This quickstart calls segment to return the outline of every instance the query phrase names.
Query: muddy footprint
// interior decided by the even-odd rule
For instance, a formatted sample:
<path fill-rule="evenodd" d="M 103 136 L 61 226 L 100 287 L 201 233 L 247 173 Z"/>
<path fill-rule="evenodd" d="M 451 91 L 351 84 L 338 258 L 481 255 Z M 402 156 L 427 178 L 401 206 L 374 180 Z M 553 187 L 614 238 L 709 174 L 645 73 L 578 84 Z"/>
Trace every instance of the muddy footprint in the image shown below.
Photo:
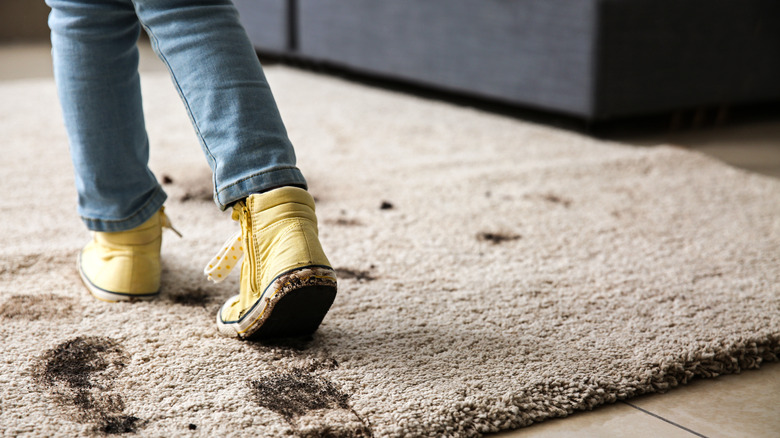
<path fill-rule="evenodd" d="M 342 267 L 336 268 L 336 274 L 339 279 L 354 279 L 360 282 L 366 281 L 368 282 L 373 281 L 377 279 L 372 273 L 375 266 L 371 265 L 369 270 L 363 270 L 350 268 L 346 267 Z"/>
<path fill-rule="evenodd" d="M 522 236 L 514 234 L 495 232 L 481 232 L 476 235 L 478 240 L 482 241 L 486 241 L 491 243 L 495 245 L 510 241 L 518 240 L 522 238 Z"/>
<path fill-rule="evenodd" d="M 41 320 L 64 319 L 73 317 L 77 310 L 78 306 L 75 300 L 69 297 L 48 293 L 39 295 L 13 295 L 7 298 L 0 306 L 0 318 L 8 320 L 23 320 L 32 321 Z"/>
<path fill-rule="evenodd" d="M 187 288 L 186 287 L 169 294 L 169 298 L 172 303 L 190 307 L 201 307 L 205 308 L 210 303 L 211 295 L 207 290 L 201 287 Z"/>
<path fill-rule="evenodd" d="M 274 374 L 249 382 L 252 393 L 258 405 L 280 414 L 295 430 L 296 436 L 307 437 L 337 436 L 346 438 L 355 437 L 373 437 L 370 427 L 349 404 L 349 395 L 341 391 L 330 381 L 323 377 L 314 375 L 305 369 L 294 369 L 289 371 Z"/>
<path fill-rule="evenodd" d="M 127 364 L 129 357 L 119 343 L 109 338 L 93 336 L 81 336 L 66 341 L 49 350 L 39 359 L 35 370 L 37 383 L 51 392 L 56 402 L 67 412 L 72 412 L 71 418 L 82 423 L 91 424 L 96 432 L 110 434 L 134 433 L 140 422 L 138 418 L 124 413 L 125 409 L 123 398 L 113 388 L 117 377 Z"/>

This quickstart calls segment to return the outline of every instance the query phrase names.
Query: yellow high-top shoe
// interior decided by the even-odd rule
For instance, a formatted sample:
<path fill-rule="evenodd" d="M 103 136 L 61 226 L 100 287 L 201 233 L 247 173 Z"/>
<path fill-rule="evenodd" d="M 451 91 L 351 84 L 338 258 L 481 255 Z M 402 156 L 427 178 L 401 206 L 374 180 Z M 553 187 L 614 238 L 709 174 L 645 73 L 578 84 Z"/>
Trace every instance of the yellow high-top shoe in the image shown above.
<path fill-rule="evenodd" d="M 78 262 L 79 272 L 86 287 L 94 297 L 100 300 L 111 302 L 153 298 L 159 294 L 161 273 L 160 256 L 162 227 L 174 229 L 162 208 L 148 220 L 139 226 L 130 230 L 118 232 L 93 232 L 93 240 L 86 245 L 79 255 Z"/>
<path fill-rule="evenodd" d="M 309 335 L 317 329 L 335 299 L 337 287 L 335 274 L 319 242 L 313 199 L 306 190 L 294 187 L 283 187 L 261 194 L 255 194 L 234 205 L 233 219 L 240 222 L 241 231 L 227 241 L 220 252 L 204 270 L 209 279 L 216 282 L 223 281 L 244 255 L 241 266 L 240 293 L 224 302 L 216 318 L 218 328 L 221 333 L 246 339 L 260 339 Z"/>

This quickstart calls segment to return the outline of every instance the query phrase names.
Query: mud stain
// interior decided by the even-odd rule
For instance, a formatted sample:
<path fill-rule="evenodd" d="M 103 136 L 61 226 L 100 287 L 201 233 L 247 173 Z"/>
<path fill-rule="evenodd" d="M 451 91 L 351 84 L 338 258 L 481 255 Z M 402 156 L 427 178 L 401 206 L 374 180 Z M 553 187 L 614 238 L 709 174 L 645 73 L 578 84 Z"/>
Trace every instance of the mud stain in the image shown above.
<path fill-rule="evenodd" d="M 76 301 L 69 297 L 52 294 L 44 294 L 40 295 L 12 295 L 0 305 L 0 318 L 10 320 L 25 320 L 29 321 L 63 319 L 71 317 L 75 314 L 78 307 Z"/>
<path fill-rule="evenodd" d="M 200 287 L 197 287 L 192 289 L 185 289 L 170 294 L 169 297 L 170 301 L 176 304 L 192 307 L 203 307 L 205 308 L 210 301 L 210 294 L 204 289 Z"/>
<path fill-rule="evenodd" d="M 518 240 L 522 238 L 522 236 L 513 234 L 502 233 L 486 232 L 482 232 L 477 234 L 477 239 L 482 241 L 486 241 L 490 242 L 494 244 L 499 244 L 510 241 Z"/>
<path fill-rule="evenodd" d="M 563 207 L 568 208 L 571 206 L 572 202 L 571 200 L 563 197 L 556 194 L 550 193 L 538 195 L 532 197 L 537 197 L 545 201 L 550 203 L 562 205 Z"/>
<path fill-rule="evenodd" d="M 198 172 L 194 175 L 189 175 L 182 178 L 177 177 L 175 186 L 185 191 L 178 199 L 182 202 L 213 202 L 213 186 L 212 173 L 203 171 L 205 172 Z"/>
<path fill-rule="evenodd" d="M 340 390 L 330 381 L 322 377 L 316 376 L 303 369 L 292 369 L 292 370 L 268 376 L 249 382 L 250 389 L 257 404 L 279 414 L 295 429 L 295 435 L 303 437 L 372 437 L 370 426 L 349 406 L 349 395 Z M 357 426 L 349 426 L 340 422 L 324 421 L 317 421 L 316 417 L 325 410 L 343 410 L 349 419 L 353 415 L 358 421 Z M 298 420 L 305 416 L 309 417 L 303 424 L 298 424 Z M 315 416 L 313 425 L 311 416 Z"/>
<path fill-rule="evenodd" d="M 275 364 L 276 372 L 263 378 L 247 382 L 253 397 L 259 405 L 281 415 L 293 429 L 294 437 L 373 437 L 370 423 L 362 418 L 349 404 L 349 396 L 321 374 L 339 368 L 339 363 L 318 340 L 317 336 L 306 337 L 286 338 L 247 343 Z"/>
<path fill-rule="evenodd" d="M 361 270 L 350 268 L 343 267 L 335 269 L 337 278 L 342 279 L 354 279 L 361 282 L 365 281 L 368 282 L 373 281 L 377 279 L 371 272 L 370 270 Z M 370 268 L 373 269 L 373 264 Z"/>
<path fill-rule="evenodd" d="M 56 402 L 67 410 L 75 410 L 74 414 L 68 417 L 80 422 L 92 424 L 94 432 L 105 434 L 134 433 L 141 422 L 139 418 L 124 413 L 125 408 L 122 396 L 114 391 L 113 387 L 117 377 L 129 361 L 129 357 L 119 343 L 108 338 L 92 336 L 80 336 L 64 342 L 47 351 L 38 361 L 35 368 L 37 382 L 52 393 Z"/>
<path fill-rule="evenodd" d="M 332 370 L 338 368 L 339 364 L 335 358 L 329 357 L 320 358 L 318 357 L 308 358 L 306 365 L 302 369 L 309 372 L 314 372 L 322 370 Z"/>
<path fill-rule="evenodd" d="M 106 434 L 114 434 L 135 433 L 137 428 L 137 422 L 139 421 L 138 417 L 122 415 L 120 416 L 112 417 L 104 420 L 98 430 Z"/>
<path fill-rule="evenodd" d="M 349 396 L 342 392 L 329 381 L 321 377 L 317 377 L 301 369 L 296 369 L 289 372 L 268 376 L 250 382 L 253 395 L 258 404 L 283 416 L 288 420 L 305 414 L 312 410 L 323 409 L 349 409 L 348 401 Z"/>
<path fill-rule="evenodd" d="M 161 181 L 162 185 L 172 186 L 172 191 L 180 202 L 213 202 L 213 177 L 210 170 L 200 169 L 191 169 L 186 174 L 178 175 L 174 178 L 171 174 L 162 174 Z"/>
<path fill-rule="evenodd" d="M 197 201 L 202 202 L 213 201 L 213 196 L 211 188 L 202 188 L 200 189 L 194 188 L 188 190 L 180 197 L 180 201 L 183 202 Z"/>
<path fill-rule="evenodd" d="M 362 226 L 363 223 L 356 219 L 339 218 L 334 220 L 332 219 L 327 219 L 323 222 L 330 225 L 345 226 Z"/>

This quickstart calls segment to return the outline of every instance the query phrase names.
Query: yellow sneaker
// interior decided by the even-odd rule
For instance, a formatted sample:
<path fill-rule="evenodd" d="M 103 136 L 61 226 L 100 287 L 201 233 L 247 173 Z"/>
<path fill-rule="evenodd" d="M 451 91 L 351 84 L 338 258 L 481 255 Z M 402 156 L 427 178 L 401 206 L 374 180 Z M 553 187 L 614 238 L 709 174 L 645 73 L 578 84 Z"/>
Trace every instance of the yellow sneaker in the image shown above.
<path fill-rule="evenodd" d="M 161 269 L 160 258 L 162 227 L 170 228 L 179 234 L 172 226 L 162 208 L 148 220 L 139 226 L 130 230 L 119 232 L 93 232 L 93 240 L 86 245 L 79 255 L 78 260 L 79 273 L 85 285 L 92 295 L 99 300 L 111 302 L 139 299 L 150 299 L 159 294 Z"/>
<path fill-rule="evenodd" d="M 306 190 L 293 187 L 283 187 L 261 194 L 254 194 L 234 206 L 233 219 L 240 222 L 241 231 L 228 240 L 221 251 L 203 271 L 214 282 L 222 282 L 244 255 L 241 266 L 240 293 L 225 302 L 215 318 L 220 332 L 234 337 L 258 339 L 309 335 L 317 329 L 335 299 L 337 289 L 336 276 L 320 245 L 313 199 Z"/>

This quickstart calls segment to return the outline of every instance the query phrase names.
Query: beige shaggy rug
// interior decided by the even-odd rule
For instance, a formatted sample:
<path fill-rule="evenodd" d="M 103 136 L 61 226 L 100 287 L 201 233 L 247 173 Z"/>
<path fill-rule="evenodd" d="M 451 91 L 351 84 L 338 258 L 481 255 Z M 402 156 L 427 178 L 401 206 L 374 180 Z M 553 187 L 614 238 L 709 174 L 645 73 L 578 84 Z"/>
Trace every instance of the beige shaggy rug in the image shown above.
<path fill-rule="evenodd" d="M 53 82 L 25 81 L 0 84 L 0 129 L 4 159 L 0 166 L 5 191 L 0 199 L 0 432 L 5 435 L 65 436 L 122 433 L 156 437 L 193 436 L 470 436 L 523 426 L 649 392 L 665 391 L 695 378 L 736 372 L 778 359 L 780 332 L 780 181 L 734 169 L 709 158 L 673 147 L 639 148 L 610 143 L 475 110 L 410 97 L 282 67 L 266 69 L 317 202 L 323 243 L 340 276 L 340 290 L 332 310 L 314 338 L 266 345 L 219 337 L 213 320 L 218 306 L 237 291 L 237 276 L 216 286 L 206 281 L 200 269 L 238 227 L 210 201 L 208 168 L 174 88 L 166 76 L 143 78 L 153 169 L 171 196 L 166 209 L 183 238 L 165 233 L 163 293 L 154 303 L 108 304 L 91 299 L 75 271 L 76 254 L 89 237 L 76 215 L 72 171 Z"/>

